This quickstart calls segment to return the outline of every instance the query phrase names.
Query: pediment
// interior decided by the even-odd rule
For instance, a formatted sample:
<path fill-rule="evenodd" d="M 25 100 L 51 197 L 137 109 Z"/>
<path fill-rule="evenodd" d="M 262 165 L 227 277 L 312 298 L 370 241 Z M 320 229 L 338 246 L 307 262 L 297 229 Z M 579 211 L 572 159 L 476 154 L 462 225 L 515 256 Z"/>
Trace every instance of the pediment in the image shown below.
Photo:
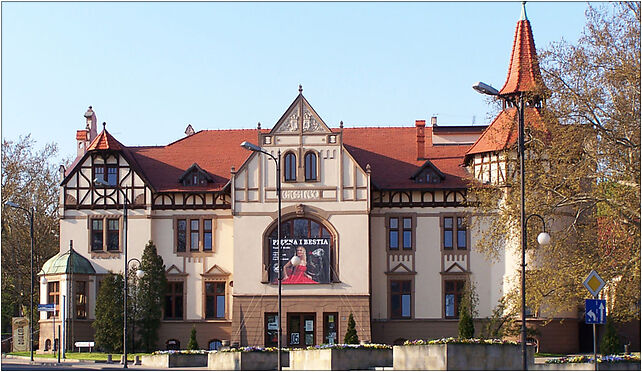
<path fill-rule="evenodd" d="M 186 273 L 181 271 L 177 266 L 173 265 L 172 265 L 167 269 L 166 270 L 166 275 L 187 275 Z"/>
<path fill-rule="evenodd" d="M 322 134 L 331 133 L 330 129 L 312 107 L 305 97 L 302 94 L 302 88 L 300 87 L 299 94 L 285 112 L 270 132 L 270 134 L 291 134 L 318 133 Z"/>
<path fill-rule="evenodd" d="M 453 263 L 445 272 L 448 273 L 467 273 L 467 272 L 462 266 L 457 263 Z"/>
<path fill-rule="evenodd" d="M 390 270 L 390 273 L 402 273 L 406 274 L 406 273 L 410 274 L 414 274 L 414 273 L 411 269 L 404 265 L 405 264 L 400 263 Z"/>
<path fill-rule="evenodd" d="M 226 277 L 230 275 L 230 273 L 219 266 L 215 264 L 213 266 L 204 273 L 203 272 L 202 276 L 208 276 L 213 277 L 211 276 L 222 277 Z"/>

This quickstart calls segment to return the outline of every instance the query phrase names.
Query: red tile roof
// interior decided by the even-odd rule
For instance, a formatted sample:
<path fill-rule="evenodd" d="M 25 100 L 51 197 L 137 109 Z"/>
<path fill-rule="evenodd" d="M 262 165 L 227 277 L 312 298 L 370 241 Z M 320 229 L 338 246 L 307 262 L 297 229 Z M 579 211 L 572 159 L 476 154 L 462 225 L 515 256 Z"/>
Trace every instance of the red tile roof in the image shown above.
<path fill-rule="evenodd" d="M 514 107 L 503 109 L 466 153 L 467 156 L 479 153 L 492 152 L 503 150 L 512 146 L 518 141 L 518 110 Z M 526 107 L 524 113 L 525 127 L 532 126 L 541 128 L 543 122 L 539 108 Z"/>
<path fill-rule="evenodd" d="M 76 135 L 76 139 L 79 140 L 85 140 L 87 139 L 88 131 L 86 130 L 78 130 Z"/>
<path fill-rule="evenodd" d="M 240 143 L 244 141 L 257 142 L 257 129 L 245 130 L 204 130 L 165 146 L 141 147 L 125 147 L 105 131 L 92 142 L 93 149 L 110 148 L 120 144 L 123 154 L 150 184 L 156 192 L 191 191 L 220 191 L 226 186 L 231 177 L 230 170 L 233 166 L 238 170 L 250 155 L 250 152 L 241 148 Z M 470 145 L 434 145 L 430 142 L 432 127 L 427 127 L 425 131 L 426 141 L 425 157 L 445 175 L 444 182 L 437 184 L 415 183 L 411 178 L 427 161 L 417 160 L 416 145 L 416 127 L 365 128 L 344 128 L 344 146 L 364 170 L 370 164 L 373 186 L 384 189 L 407 189 L 462 188 L 466 187 L 467 171 L 461 166 L 465 154 Z M 210 174 L 215 182 L 200 186 L 183 186 L 178 179 L 195 163 Z M 70 168 L 69 173 L 79 161 L 79 157 Z"/>
<path fill-rule="evenodd" d="M 371 168 L 371 180 L 377 188 L 386 189 L 416 189 L 439 188 L 466 188 L 467 171 L 461 166 L 466 151 L 471 145 L 432 145 L 431 140 L 432 127 L 425 127 L 426 144 L 425 157 L 445 175 L 444 182 L 437 184 L 416 183 L 410 178 L 424 164 L 426 160 L 417 160 L 416 143 L 416 127 L 391 127 L 389 128 L 345 128 L 343 141 L 346 148 L 364 170 L 369 163 Z"/>
<path fill-rule="evenodd" d="M 513 94 L 519 92 L 530 92 L 542 90 L 544 88 L 538 62 L 533 35 L 530 23 L 527 19 L 518 21 L 515 33 L 514 41 L 507 79 L 499 94 L 502 95 Z"/>
<path fill-rule="evenodd" d="M 94 150 L 112 150 L 117 151 L 122 149 L 125 147 L 121 143 L 116 140 L 112 135 L 108 133 L 106 129 L 103 130 L 90 144 L 87 149 L 87 151 Z"/>
<path fill-rule="evenodd" d="M 151 147 L 129 147 L 128 149 L 144 174 L 157 192 L 182 191 L 214 191 L 221 190 L 228 182 L 231 176 L 230 171 L 233 166 L 238 170 L 251 153 L 239 146 L 244 141 L 257 142 L 257 129 L 248 130 L 203 130 L 165 146 Z M 178 179 L 195 163 L 212 177 L 214 182 L 201 186 L 183 186 Z"/>

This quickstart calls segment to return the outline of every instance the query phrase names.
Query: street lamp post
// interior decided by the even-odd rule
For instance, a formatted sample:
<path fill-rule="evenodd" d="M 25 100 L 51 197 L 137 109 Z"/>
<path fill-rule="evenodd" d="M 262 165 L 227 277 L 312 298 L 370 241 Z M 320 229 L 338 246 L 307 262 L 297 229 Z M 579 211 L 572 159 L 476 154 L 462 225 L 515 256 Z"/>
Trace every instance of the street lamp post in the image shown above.
<path fill-rule="evenodd" d="M 278 283 L 278 293 L 277 297 L 278 307 L 277 319 L 278 325 L 277 333 L 278 343 L 278 353 L 277 370 L 282 371 L 281 351 L 282 347 L 282 328 L 281 324 L 282 308 L 282 276 L 281 253 L 281 214 L 282 210 L 281 205 L 282 201 L 281 188 L 280 165 L 281 153 L 280 148 L 276 157 L 262 148 L 246 141 L 241 143 L 241 147 L 253 152 L 259 152 L 267 155 L 275 162 L 276 168 L 276 183 L 278 203 L 277 233 L 278 247 L 277 251 Z"/>
<path fill-rule="evenodd" d="M 34 221 L 35 207 L 33 207 L 29 210 L 11 201 L 7 201 L 4 205 L 22 210 L 28 214 L 30 222 L 30 267 L 30 312 L 29 331 L 30 353 L 30 361 L 33 362 L 34 360 L 33 347 L 33 299 L 34 275 L 33 271 L 34 257 Z"/>
<path fill-rule="evenodd" d="M 127 218 L 128 198 L 125 190 L 118 188 L 114 188 L 122 193 L 124 198 L 123 205 L 123 228 L 124 232 L 123 247 L 123 252 L 124 256 L 123 263 L 124 268 L 123 297 L 124 302 L 123 309 L 124 318 L 123 329 L 123 368 L 127 369 L 127 297 L 128 287 L 127 282 L 128 270 L 127 247 L 127 231 L 128 225 Z M 94 178 L 94 184 L 104 187 L 109 187 L 114 186 L 107 183 L 104 179 Z"/>
<path fill-rule="evenodd" d="M 138 269 L 136 272 L 136 278 L 141 279 L 145 274 L 146 273 L 142 270 L 140 268 L 142 264 L 140 260 L 136 258 L 132 258 L 127 261 L 127 267 L 129 267 L 129 264 L 134 261 L 138 263 Z M 132 352 L 135 352 L 135 324 L 133 321 L 132 328 Z M 137 306 L 135 306 L 135 311 L 136 313 Z M 127 278 L 124 279 L 127 280 Z M 126 341 L 126 336 L 125 339 Z"/>
<path fill-rule="evenodd" d="M 521 300 L 522 304 L 521 313 L 521 334 L 522 356 L 522 364 L 523 370 L 527 370 L 527 349 L 526 344 L 527 338 L 526 315 L 526 284 L 525 280 L 526 270 L 526 257 L 527 235 L 526 226 L 528 218 L 535 216 L 540 218 L 544 226 L 544 231 L 538 235 L 538 242 L 542 245 L 547 245 L 550 241 L 550 236 L 546 232 L 546 228 L 544 220 L 541 216 L 534 214 L 526 218 L 525 213 L 525 158 L 524 139 L 525 135 L 524 104 L 524 93 L 520 91 L 518 100 L 512 102 L 517 106 L 518 112 L 518 153 L 520 164 L 520 207 L 521 261 Z M 477 82 L 472 88 L 480 93 L 493 96 L 497 96 L 500 92 L 491 86 L 481 82 Z"/>

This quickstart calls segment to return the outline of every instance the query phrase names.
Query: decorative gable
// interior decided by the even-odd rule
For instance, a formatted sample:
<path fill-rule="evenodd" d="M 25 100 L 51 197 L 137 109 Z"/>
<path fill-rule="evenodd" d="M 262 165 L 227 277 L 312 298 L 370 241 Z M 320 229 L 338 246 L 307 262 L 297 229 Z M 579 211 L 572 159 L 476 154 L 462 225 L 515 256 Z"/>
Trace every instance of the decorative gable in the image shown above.
<path fill-rule="evenodd" d="M 179 182 L 186 186 L 206 185 L 208 183 L 213 182 L 213 178 L 204 170 L 196 163 L 194 163 L 183 173 L 179 179 Z"/>
<path fill-rule="evenodd" d="M 299 94 L 277 123 L 269 134 L 286 134 L 290 133 L 294 134 L 309 133 L 331 133 L 330 129 L 319 116 L 302 94 L 302 88 L 299 84 Z"/>
<path fill-rule="evenodd" d="M 171 265 L 166 271 L 166 275 L 169 276 L 186 276 L 187 274 L 179 269 L 177 266 L 173 265 Z"/>
<path fill-rule="evenodd" d="M 230 273 L 219 266 L 215 264 L 208 270 L 205 273 L 201 274 L 203 277 L 207 277 L 213 279 L 222 279 L 220 280 L 227 279 L 230 275 Z"/>
<path fill-rule="evenodd" d="M 445 175 L 433 164 L 428 160 L 410 177 L 417 183 L 433 184 L 440 183 L 445 179 Z"/>

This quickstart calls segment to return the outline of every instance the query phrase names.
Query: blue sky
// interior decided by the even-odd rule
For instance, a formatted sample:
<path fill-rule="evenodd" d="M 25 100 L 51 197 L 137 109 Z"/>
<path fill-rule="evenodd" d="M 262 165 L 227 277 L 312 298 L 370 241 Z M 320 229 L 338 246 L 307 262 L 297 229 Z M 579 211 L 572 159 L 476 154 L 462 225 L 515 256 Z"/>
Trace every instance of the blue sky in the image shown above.
<path fill-rule="evenodd" d="M 471 85 L 480 80 L 500 88 L 505 81 L 516 23 L 522 10 L 520 2 L 336 3 L 128 3 L 114 2 L 14 3 L 2 2 L 2 138 L 13 140 L 30 132 L 40 146 L 53 141 L 60 146 L 60 158 L 75 156 L 75 131 L 84 128 L 83 113 L 92 104 L 99 122 L 107 121 L 107 129 L 124 145 L 164 145 L 182 137 L 188 123 L 197 129 L 255 128 L 259 120 L 264 128 L 271 128 L 298 93 L 298 84 L 303 84 L 304 94 L 327 124 L 336 128 L 342 119 L 346 126 L 412 126 L 415 119 L 428 119 L 436 113 L 440 124 L 480 124 L 488 124 L 492 108 L 486 99 L 471 89 Z M 583 31 L 586 2 L 528 2 L 527 10 L 538 50 L 561 38 L 574 43 Z"/>

